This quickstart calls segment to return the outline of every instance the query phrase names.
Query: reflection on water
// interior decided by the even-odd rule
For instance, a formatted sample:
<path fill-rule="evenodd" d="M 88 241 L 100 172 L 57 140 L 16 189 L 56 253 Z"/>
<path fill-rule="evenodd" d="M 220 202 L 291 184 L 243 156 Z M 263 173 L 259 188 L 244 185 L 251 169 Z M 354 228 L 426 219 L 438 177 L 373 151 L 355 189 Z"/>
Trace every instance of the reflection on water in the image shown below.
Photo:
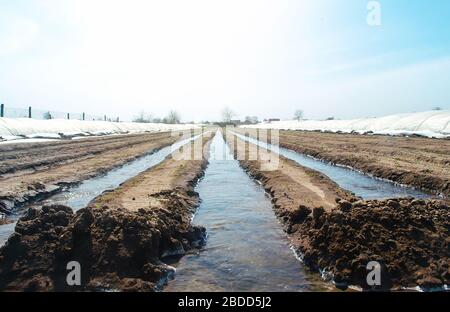
<path fill-rule="evenodd" d="M 289 242 L 274 214 L 270 200 L 265 194 L 263 189 L 248 177 L 231 155 L 221 135 L 217 133 L 211 145 L 210 163 L 203 179 L 196 188 L 202 201 L 193 223 L 207 227 L 208 238 L 206 245 L 196 253 L 185 256 L 173 265 L 177 268 L 174 279 L 167 284 L 166 291 L 306 291 L 331 289 L 331 286 L 323 282 L 318 274 L 309 272 L 295 257 L 289 246 Z"/>
<path fill-rule="evenodd" d="M 268 149 L 296 162 L 301 165 L 321 172 L 326 175 L 343 188 L 352 192 L 364 199 L 377 199 L 412 196 L 418 198 L 427 198 L 432 196 L 409 187 L 405 187 L 388 181 L 373 178 L 357 171 L 342 167 L 333 165 L 296 152 L 291 150 L 271 145 L 243 135 L 230 131 L 231 133 L 244 140 Z"/>
<path fill-rule="evenodd" d="M 181 140 L 154 153 L 146 155 L 113 170 L 104 175 L 95 177 L 84 181 L 80 184 L 70 188 L 65 191 L 56 194 L 44 200 L 28 205 L 21 210 L 23 212 L 29 207 L 39 207 L 48 204 L 60 204 L 68 206 L 72 208 L 76 211 L 87 206 L 92 200 L 107 190 L 112 190 L 116 188 L 125 181 L 154 166 L 161 162 L 174 151 L 191 141 L 201 136 L 197 135 L 190 138 Z M 8 238 L 14 231 L 16 222 L 0 226 L 0 247 L 6 242 Z M 9 220 L 17 221 L 21 214 L 11 215 Z"/>

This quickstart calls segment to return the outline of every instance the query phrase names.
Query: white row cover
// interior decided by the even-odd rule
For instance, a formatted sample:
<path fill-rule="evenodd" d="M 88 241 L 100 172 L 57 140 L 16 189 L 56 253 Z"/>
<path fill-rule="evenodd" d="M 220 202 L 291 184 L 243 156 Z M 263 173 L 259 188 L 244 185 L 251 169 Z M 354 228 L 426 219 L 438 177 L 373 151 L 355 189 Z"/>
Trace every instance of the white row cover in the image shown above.
<path fill-rule="evenodd" d="M 67 136 L 90 135 L 122 134 L 127 133 L 152 132 L 179 130 L 185 130 L 199 127 L 199 125 L 187 124 L 172 125 L 167 124 L 145 123 L 118 122 L 98 121 L 91 121 L 69 120 L 61 119 L 41 120 L 26 118 L 0 118 L 0 137 L 4 140 L 8 140 L 24 138 L 61 138 L 61 135 Z"/>
<path fill-rule="evenodd" d="M 348 133 L 352 132 L 381 134 L 392 135 L 419 135 L 428 137 L 443 138 L 450 137 L 450 111 L 433 111 L 414 113 L 392 115 L 374 118 L 366 118 L 346 120 L 328 120 L 324 121 L 310 120 L 303 120 L 299 121 L 295 120 L 266 123 L 262 123 L 243 127 L 252 128 L 291 130 L 320 131 L 341 132 Z"/>

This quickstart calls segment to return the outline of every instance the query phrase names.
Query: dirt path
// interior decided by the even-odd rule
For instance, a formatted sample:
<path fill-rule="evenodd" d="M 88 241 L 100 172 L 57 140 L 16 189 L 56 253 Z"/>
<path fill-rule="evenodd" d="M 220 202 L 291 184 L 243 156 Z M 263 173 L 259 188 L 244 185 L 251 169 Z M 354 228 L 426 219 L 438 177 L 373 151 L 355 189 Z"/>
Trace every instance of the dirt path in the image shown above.
<path fill-rule="evenodd" d="M 440 193 L 450 197 L 450 140 L 411 137 L 372 136 L 368 135 L 291 131 L 280 131 L 280 146 L 330 162 L 351 167 L 371 175 L 418 188 L 434 193 Z"/>
<path fill-rule="evenodd" d="M 175 142 L 178 139 L 167 132 L 148 134 L 105 137 L 48 143 L 30 144 L 12 144 L 0 146 L 0 200 L 0 211 L 8 211 L 21 204 L 37 198 L 41 198 L 62 190 L 64 186 L 71 185 L 104 173 L 146 154 L 151 153 Z"/>
<path fill-rule="evenodd" d="M 264 171 L 266 161 L 258 160 L 241 160 L 240 164 L 251 176 L 260 181 L 266 190 L 271 195 L 275 213 L 284 225 L 293 245 L 305 263 L 314 269 L 323 271 L 341 287 L 356 285 L 366 289 L 371 288 L 366 279 L 368 272 L 366 266 L 371 261 L 376 261 L 381 265 L 382 283 L 378 288 L 414 287 L 418 285 L 425 288 L 439 287 L 450 282 L 450 217 L 449 202 L 442 200 L 430 200 L 398 199 L 362 201 L 340 188 L 327 177 L 315 171 L 303 167 L 284 157 L 280 157 L 278 169 L 273 171 Z M 261 156 L 269 152 L 260 150 Z"/>
<path fill-rule="evenodd" d="M 164 257 L 184 254 L 188 250 L 202 244 L 205 238 L 205 229 L 191 225 L 191 218 L 199 201 L 198 195 L 194 190 L 195 183 L 202 176 L 207 165 L 207 155 L 199 160 L 176 160 L 169 157 L 158 165 L 129 180 L 116 190 L 105 193 L 97 198 L 87 207 L 74 214 L 70 208 L 62 206 L 47 206 L 40 210 L 30 209 L 19 221 L 16 227 L 16 231 L 0 251 L 0 290 L 32 290 L 36 291 L 75 290 L 93 290 L 116 289 L 126 291 L 155 291 L 174 270 L 162 262 Z M 69 287 L 66 282 L 67 271 L 66 266 L 69 261 L 79 261 L 82 272 L 82 285 L 78 287 Z"/>

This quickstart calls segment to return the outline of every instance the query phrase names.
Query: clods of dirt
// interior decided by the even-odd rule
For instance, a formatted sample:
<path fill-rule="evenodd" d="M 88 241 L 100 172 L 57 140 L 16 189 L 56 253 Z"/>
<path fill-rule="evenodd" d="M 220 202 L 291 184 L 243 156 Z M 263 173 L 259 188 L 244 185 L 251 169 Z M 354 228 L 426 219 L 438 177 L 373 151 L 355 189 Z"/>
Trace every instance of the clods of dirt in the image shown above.
<path fill-rule="evenodd" d="M 190 225 L 182 221 L 186 213 L 185 208 L 182 204 L 176 205 L 176 195 L 172 199 L 172 210 L 143 208 L 134 213 L 124 209 L 111 209 L 106 206 L 98 208 L 87 207 L 74 214 L 71 208 L 64 206 L 45 206 L 40 210 L 30 208 L 17 224 L 15 232 L 0 251 L 0 290 L 38 291 L 108 290 L 137 291 L 154 291 L 174 270 L 162 262 L 162 257 L 170 255 L 181 255 L 190 249 L 203 243 L 206 235 L 204 228 Z M 73 261 L 79 262 L 81 269 L 81 286 L 69 286 L 66 280 L 68 275 L 67 264 Z"/>

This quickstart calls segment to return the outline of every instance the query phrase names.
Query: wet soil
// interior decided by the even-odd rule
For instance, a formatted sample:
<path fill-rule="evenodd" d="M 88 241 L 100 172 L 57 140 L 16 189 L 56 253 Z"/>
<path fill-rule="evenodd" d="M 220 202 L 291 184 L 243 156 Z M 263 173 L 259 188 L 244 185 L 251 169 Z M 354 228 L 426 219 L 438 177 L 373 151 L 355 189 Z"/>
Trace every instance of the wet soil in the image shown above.
<path fill-rule="evenodd" d="M 188 250 L 202 244 L 206 235 L 204 227 L 191 225 L 191 218 L 199 202 L 198 194 L 194 190 L 195 184 L 202 176 L 207 165 L 207 156 L 197 160 L 176 160 L 169 157 L 156 166 L 129 180 L 116 190 L 105 193 L 90 203 L 88 207 L 81 209 L 74 213 L 71 208 L 61 205 L 45 206 L 40 209 L 30 208 L 18 222 L 14 233 L 0 252 L 0 289 L 18 291 L 62 291 L 87 290 L 157 291 L 172 272 L 173 268 L 163 263 L 165 257 L 184 254 Z M 81 286 L 69 286 L 66 282 L 67 273 L 66 264 L 71 261 L 77 261 L 81 264 L 82 280 Z"/>
<path fill-rule="evenodd" d="M 450 140 L 418 137 L 395 137 L 389 136 L 315 132 L 293 131 L 280 131 L 279 146 L 332 163 L 351 167 L 367 174 L 424 190 L 436 194 L 442 194 L 450 197 Z M 245 129 L 235 129 L 243 133 Z"/>
<path fill-rule="evenodd" d="M 352 167 L 371 175 L 436 193 L 441 193 L 448 197 L 450 193 L 450 140 L 409 137 L 374 136 L 351 134 L 339 134 L 307 132 L 281 131 L 280 136 L 280 145 L 284 147 L 334 163 Z"/>
<path fill-rule="evenodd" d="M 234 159 L 220 133 L 216 133 L 211 145 L 209 164 L 204 177 L 195 188 L 202 199 L 192 224 L 205 226 L 208 233 L 207 241 L 201 248 L 193 250 L 181 258 L 175 257 L 173 264 L 177 269 L 173 280 L 169 281 L 163 291 L 176 292 L 198 292 L 239 291 L 243 292 L 252 291 L 260 292 L 269 291 L 336 291 L 333 285 L 322 280 L 319 274 L 312 272 L 296 258 L 290 247 L 290 242 L 273 212 L 270 199 L 265 193 L 263 188 L 252 180 L 239 166 L 238 161 Z"/>
<path fill-rule="evenodd" d="M 7 223 L 13 222 L 9 220 L 5 217 L 7 216 L 1 215 L 0 216 L 0 225 L 9 224 Z"/>
<path fill-rule="evenodd" d="M 333 280 L 339 287 L 357 286 L 363 289 L 384 289 L 420 287 L 427 289 L 439 288 L 450 283 L 450 213 L 448 200 L 401 198 L 382 200 L 360 200 L 338 186 L 327 177 L 315 171 L 305 168 L 290 160 L 280 156 L 278 170 L 266 171 L 265 161 L 241 160 L 240 164 L 251 176 L 261 182 L 267 192 L 271 195 L 275 212 L 283 224 L 295 249 L 304 262 L 312 268 L 321 272 L 326 277 Z M 378 286 L 367 285 L 367 265 L 372 261 L 377 261 L 381 266 L 382 283 Z M 260 149 L 260 153 L 269 153 Z"/>
<path fill-rule="evenodd" d="M 178 137 L 173 136 L 169 133 L 154 133 L 146 134 L 103 137 L 47 143 L 11 144 L 0 146 L 0 212 L 11 213 L 16 207 L 33 200 L 40 199 L 61 191 L 66 187 L 107 172 L 114 168 L 119 167 L 137 158 L 156 151 L 175 142 Z"/>

